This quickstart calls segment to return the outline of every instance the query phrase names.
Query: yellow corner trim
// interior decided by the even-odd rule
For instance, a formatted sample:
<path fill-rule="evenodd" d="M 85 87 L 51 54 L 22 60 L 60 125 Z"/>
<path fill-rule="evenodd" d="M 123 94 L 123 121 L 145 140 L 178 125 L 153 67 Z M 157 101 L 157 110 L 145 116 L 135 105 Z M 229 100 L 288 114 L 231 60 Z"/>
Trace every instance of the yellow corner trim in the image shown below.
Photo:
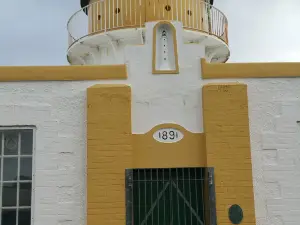
<path fill-rule="evenodd" d="M 67 81 L 90 80 L 95 80 L 118 79 L 127 79 L 127 69 L 125 64 L 119 65 L 111 65 L 89 66 L 0 66 L 0 82 L 11 81 Z"/>
<path fill-rule="evenodd" d="M 126 202 L 124 189 L 125 181 L 125 169 L 133 167 L 132 157 L 131 106 L 131 88 L 126 85 L 119 85 L 107 84 L 105 85 L 95 85 L 87 89 L 87 106 L 86 149 L 87 153 L 86 162 L 86 169 L 87 173 L 86 180 L 86 188 L 87 192 L 86 201 L 86 224 L 93 225 L 99 224 L 99 221 L 104 224 L 110 225 L 125 224 L 126 220 L 126 216 L 124 208 Z"/>
<path fill-rule="evenodd" d="M 215 79 L 238 78 L 273 78 L 300 77 L 300 63 L 296 62 L 280 63 L 226 63 L 207 63 L 205 59 L 201 59 L 202 77 L 204 79 Z"/>
<path fill-rule="evenodd" d="M 210 88 L 218 88 L 219 92 L 220 91 L 228 92 L 226 90 L 232 86 L 238 86 L 243 87 L 241 86 L 247 87 L 247 84 L 242 83 L 238 82 L 230 82 L 224 83 L 226 82 L 222 83 L 224 82 L 220 83 L 208 83 L 203 85 L 203 89 Z"/>
<path fill-rule="evenodd" d="M 215 175 L 216 208 L 218 216 L 218 224 L 231 224 L 228 219 L 228 206 L 235 204 L 241 205 L 244 211 L 244 216 L 242 224 L 252 225 L 256 225 L 255 216 L 255 204 L 253 190 L 253 184 L 252 163 L 250 139 L 247 88 L 247 84 L 231 83 L 220 83 L 218 84 L 208 84 L 204 86 L 202 90 L 203 104 L 203 118 L 205 135 L 207 163 L 207 167 L 214 167 Z"/>
<path fill-rule="evenodd" d="M 115 88 L 126 87 L 130 88 L 130 86 L 126 84 L 96 84 L 94 85 L 89 87 L 88 90 L 91 89 L 107 88 Z"/>
<path fill-rule="evenodd" d="M 167 21 L 160 21 L 154 26 L 153 31 L 153 43 L 152 48 L 153 46 L 152 59 L 152 73 L 155 74 L 179 74 L 178 54 L 177 43 L 177 39 L 176 30 L 174 26 L 171 22 Z M 162 24 L 167 24 L 171 26 L 172 31 L 174 47 L 175 59 L 175 65 L 176 69 L 174 70 L 156 70 L 156 34 L 158 26 Z"/>

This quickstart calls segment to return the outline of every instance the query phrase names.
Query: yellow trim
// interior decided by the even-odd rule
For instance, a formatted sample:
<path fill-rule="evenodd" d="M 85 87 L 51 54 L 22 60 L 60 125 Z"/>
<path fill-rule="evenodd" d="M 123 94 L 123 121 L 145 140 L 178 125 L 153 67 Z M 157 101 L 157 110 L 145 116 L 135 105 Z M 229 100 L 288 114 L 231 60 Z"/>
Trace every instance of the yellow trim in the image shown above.
<path fill-rule="evenodd" d="M 153 40 L 152 63 L 152 73 L 155 74 L 177 74 L 179 73 L 178 56 L 177 42 L 176 29 L 172 23 L 168 21 L 160 21 L 154 26 L 153 31 Z M 173 38 L 174 49 L 175 59 L 175 65 L 176 69 L 174 70 L 156 70 L 156 36 L 157 28 L 162 24 L 167 24 L 171 27 Z"/>
<path fill-rule="evenodd" d="M 133 162 L 134 168 L 163 168 L 186 167 L 206 167 L 205 135 L 201 133 L 193 133 L 188 131 L 180 125 L 174 124 L 162 124 L 155 127 L 145 134 L 133 134 Z M 164 128 L 173 128 L 178 130 L 183 133 L 184 136 L 183 139 L 175 143 L 163 143 L 156 141 L 153 137 L 154 133 L 159 130 Z"/>
<path fill-rule="evenodd" d="M 197 0 L 182 0 L 177 2 L 157 0 L 145 0 L 141 1 L 123 0 L 121 4 L 117 4 L 116 0 L 115 0 L 114 4 L 109 4 L 109 0 L 101 1 L 97 0 L 97 1 L 91 1 L 88 7 L 89 11 L 88 18 L 88 33 L 93 34 L 99 32 L 105 32 L 114 27 L 117 29 L 121 29 L 124 27 L 130 28 L 131 27 L 144 27 L 146 22 L 152 22 L 160 20 L 173 21 L 178 21 L 183 23 L 183 27 L 194 27 L 191 29 L 198 31 L 208 33 L 210 32 L 205 31 L 209 28 L 203 28 L 203 22 L 201 19 L 208 15 L 204 10 L 209 4 L 201 0 L 199 5 Z M 218 37 L 218 31 L 212 31 L 216 34 L 210 33 L 228 44 L 228 26 L 226 17 L 222 12 L 215 8 L 216 17 L 212 22 L 218 27 L 224 27 L 224 33 Z M 120 13 L 116 14 L 115 10 L 117 6 L 120 10 Z M 165 6 L 170 6 L 170 10 L 166 10 Z M 187 14 L 187 11 L 191 11 L 192 15 Z M 218 20 L 219 17 L 224 19 L 222 20 Z M 99 21 L 98 15 L 101 16 Z M 76 12 L 75 16 L 80 12 Z"/>
<path fill-rule="evenodd" d="M 273 78 L 300 77 L 300 63 L 296 62 L 282 63 L 228 63 L 224 64 L 220 63 L 207 63 L 205 59 L 201 59 L 202 79 L 216 79 L 221 78 L 219 79 L 234 78 Z"/>
<path fill-rule="evenodd" d="M 89 66 L 0 66 L 0 82 L 9 81 L 58 81 L 95 80 L 118 79 L 127 79 L 127 69 L 125 64 L 120 65 L 111 65 Z"/>
<path fill-rule="evenodd" d="M 207 166 L 214 167 L 215 173 L 215 180 L 216 202 L 218 224 L 230 224 L 228 217 L 228 207 L 234 204 L 238 204 L 242 207 L 244 215 L 242 224 L 256 225 L 255 216 L 254 203 L 253 184 L 250 139 L 248 111 L 248 106 L 247 87 L 245 84 L 231 83 L 222 84 L 208 84 L 203 87 L 203 109 L 204 127 L 206 138 Z"/>
<path fill-rule="evenodd" d="M 87 223 L 88 225 L 107 224 L 113 224 L 110 222 L 114 220 L 114 224 L 125 224 L 125 193 L 124 189 L 125 183 L 125 168 L 132 168 L 131 123 L 131 87 L 124 85 L 104 85 L 98 84 L 87 89 Z"/>

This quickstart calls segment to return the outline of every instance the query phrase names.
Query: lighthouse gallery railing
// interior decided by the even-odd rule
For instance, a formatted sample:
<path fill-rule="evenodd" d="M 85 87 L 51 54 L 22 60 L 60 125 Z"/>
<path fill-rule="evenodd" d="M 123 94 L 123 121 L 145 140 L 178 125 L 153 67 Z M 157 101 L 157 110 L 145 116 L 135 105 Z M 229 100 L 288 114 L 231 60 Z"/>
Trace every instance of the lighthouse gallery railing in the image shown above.
<path fill-rule="evenodd" d="M 185 30 L 186 29 L 203 32 L 215 36 L 227 43 L 228 43 L 227 29 L 228 23 L 226 16 L 218 9 L 206 2 L 199 0 L 100 0 L 85 7 L 73 14 L 69 20 L 67 26 L 69 37 L 69 47 L 75 42 L 87 36 L 103 32 L 124 28 L 143 28 L 146 22 L 158 20 L 166 20 L 181 21 Z"/>

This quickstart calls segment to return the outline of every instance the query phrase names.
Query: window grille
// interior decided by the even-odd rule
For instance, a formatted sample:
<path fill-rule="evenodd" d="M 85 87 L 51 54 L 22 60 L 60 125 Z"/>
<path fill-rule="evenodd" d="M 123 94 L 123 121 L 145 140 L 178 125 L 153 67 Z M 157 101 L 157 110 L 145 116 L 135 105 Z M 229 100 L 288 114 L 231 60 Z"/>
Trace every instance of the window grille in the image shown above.
<path fill-rule="evenodd" d="M 215 198 L 213 178 L 213 168 L 170 168 L 168 169 L 130 169 L 126 171 L 126 219 L 127 225 L 212 225 L 216 224 L 215 202 Z"/>
<path fill-rule="evenodd" d="M 31 207 L 32 185 L 32 174 L 33 152 L 33 147 L 34 143 L 33 136 L 34 132 L 33 128 L 25 127 L 27 128 L 21 128 L 12 127 L 8 128 L 0 128 L 0 225 L 31 225 Z"/>

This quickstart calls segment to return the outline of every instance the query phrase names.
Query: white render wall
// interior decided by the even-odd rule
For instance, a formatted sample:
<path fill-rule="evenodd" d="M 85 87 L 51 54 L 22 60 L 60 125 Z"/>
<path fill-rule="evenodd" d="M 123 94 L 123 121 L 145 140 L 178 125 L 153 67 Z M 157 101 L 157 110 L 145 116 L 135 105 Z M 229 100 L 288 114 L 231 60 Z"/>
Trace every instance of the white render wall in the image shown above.
<path fill-rule="evenodd" d="M 251 139 L 254 176 L 257 224 L 274 225 L 300 225 L 300 123 L 300 79 L 295 79 L 278 79 L 254 80 L 249 82 L 249 106 Z"/>
<path fill-rule="evenodd" d="M 37 127 L 36 132 L 36 138 L 34 154 L 33 183 L 33 209 L 34 225 L 84 224 L 84 205 L 85 199 L 84 188 L 85 132 L 85 90 L 79 90 L 74 91 L 71 83 L 61 82 L 25 83 L 1 83 L 0 90 L 0 126 L 23 125 L 34 125 Z"/>
<path fill-rule="evenodd" d="M 95 82 L 32 82 L 28 83 L 1 83 L 0 92 L 0 110 L 1 114 L 0 125 L 37 125 L 36 138 L 35 163 L 34 175 L 35 185 L 33 205 L 34 219 L 34 225 L 72 224 L 84 224 L 85 218 L 85 183 L 86 125 L 86 88 L 94 84 Z M 251 79 L 239 81 L 248 84 L 249 108 L 251 139 L 255 193 L 256 216 L 258 225 L 300 225 L 300 126 L 297 122 L 300 118 L 300 79 Z M 137 114 L 146 102 L 135 102 L 133 104 L 133 114 Z M 140 125 L 140 131 L 144 127 L 145 133 L 148 129 L 145 123 Z M 208 82 L 227 82 L 230 80 L 220 80 L 216 81 L 212 80 Z M 189 120 L 187 113 L 181 121 Z M 159 103 L 157 102 L 155 107 L 159 107 Z M 201 92 L 200 86 L 197 95 Z M 178 104 L 180 100 L 174 99 Z M 162 105 L 168 103 L 161 101 Z M 143 115 L 147 118 L 144 110 Z"/>
<path fill-rule="evenodd" d="M 223 82 L 227 83 L 234 80 L 201 80 L 200 58 L 204 55 L 204 50 L 199 46 L 178 44 L 179 54 L 180 75 L 152 75 L 151 70 L 152 62 L 151 49 L 152 41 L 148 41 L 145 46 L 131 46 L 125 49 L 126 62 L 128 66 L 129 79 L 125 81 L 65 82 L 30 82 L 0 83 L 0 125 L 37 125 L 35 154 L 33 211 L 34 221 L 33 225 L 85 225 L 85 187 L 86 143 L 86 88 L 94 84 L 105 83 L 126 83 L 132 86 L 132 121 L 133 133 L 145 133 L 157 124 L 173 122 L 178 124 L 193 132 L 203 132 L 202 119 L 201 87 L 204 83 Z M 297 122 L 300 118 L 300 78 L 290 79 L 282 79 L 247 79 L 238 81 L 248 84 L 249 108 L 255 199 L 257 225 L 300 225 L 300 126 Z"/>

